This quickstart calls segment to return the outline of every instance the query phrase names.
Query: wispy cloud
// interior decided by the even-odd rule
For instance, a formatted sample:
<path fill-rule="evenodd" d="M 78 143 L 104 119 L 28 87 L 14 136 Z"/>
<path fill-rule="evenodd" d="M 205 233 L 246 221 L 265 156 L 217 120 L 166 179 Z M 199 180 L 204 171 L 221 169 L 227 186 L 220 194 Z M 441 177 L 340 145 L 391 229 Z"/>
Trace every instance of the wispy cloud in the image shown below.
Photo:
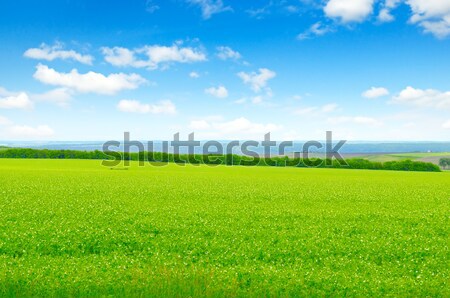
<path fill-rule="evenodd" d="M 322 36 L 326 34 L 334 31 L 332 27 L 330 26 L 324 25 L 320 22 L 318 22 L 314 24 L 304 32 L 299 34 L 297 37 L 298 40 L 303 40 L 312 38 L 316 36 Z"/>
<path fill-rule="evenodd" d="M 242 57 L 240 53 L 227 46 L 220 46 L 216 48 L 217 50 L 217 51 L 216 55 L 222 60 L 226 60 L 230 59 L 233 60 L 237 60 L 241 58 Z"/>
<path fill-rule="evenodd" d="M 52 46 L 47 45 L 44 43 L 38 48 L 31 48 L 24 52 L 25 57 L 34 59 L 52 61 L 56 59 L 68 60 L 69 59 L 85 64 L 92 65 L 92 61 L 95 59 L 90 55 L 83 55 L 73 50 L 63 50 L 63 44 L 57 43 Z"/>
<path fill-rule="evenodd" d="M 201 8 L 202 14 L 203 19 L 207 19 L 211 18 L 214 14 L 216 14 L 228 11 L 232 11 L 232 9 L 230 6 L 226 6 L 224 5 L 222 0 L 187 0 L 192 4 L 198 5 Z"/>
<path fill-rule="evenodd" d="M 165 100 L 154 104 L 142 103 L 136 100 L 125 100 L 125 99 L 118 102 L 117 109 L 122 112 L 134 113 L 149 114 L 176 114 L 176 106 L 169 100 Z"/>
<path fill-rule="evenodd" d="M 349 123 L 361 125 L 374 126 L 382 126 L 383 124 L 382 122 L 376 119 L 371 117 L 361 116 L 342 116 L 340 117 L 334 117 L 328 118 L 328 122 L 331 124 L 338 124 Z"/>
<path fill-rule="evenodd" d="M 55 132 L 52 128 L 47 125 L 39 125 L 35 127 L 26 125 L 13 125 L 7 129 L 8 136 L 15 139 L 23 139 L 27 140 L 32 139 L 44 139 L 48 138 L 53 137 Z"/>

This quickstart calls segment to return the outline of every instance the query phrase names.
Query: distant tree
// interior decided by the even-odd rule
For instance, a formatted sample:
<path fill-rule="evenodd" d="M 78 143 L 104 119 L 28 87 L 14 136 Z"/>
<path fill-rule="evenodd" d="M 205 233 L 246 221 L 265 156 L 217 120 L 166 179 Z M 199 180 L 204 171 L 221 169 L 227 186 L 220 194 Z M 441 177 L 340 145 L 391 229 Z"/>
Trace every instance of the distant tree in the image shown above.
<path fill-rule="evenodd" d="M 446 169 L 449 165 L 450 167 L 450 158 L 441 158 L 439 162 L 439 164 L 442 168 Z"/>

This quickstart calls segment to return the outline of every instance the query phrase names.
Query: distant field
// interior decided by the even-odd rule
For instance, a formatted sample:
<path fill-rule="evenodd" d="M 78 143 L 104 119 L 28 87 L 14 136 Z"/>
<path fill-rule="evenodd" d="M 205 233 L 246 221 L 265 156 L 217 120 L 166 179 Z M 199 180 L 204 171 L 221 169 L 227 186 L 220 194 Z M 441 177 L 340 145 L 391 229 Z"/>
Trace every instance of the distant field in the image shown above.
<path fill-rule="evenodd" d="M 449 297 L 449 252 L 450 172 L 434 173 L 297 168 L 180 166 L 173 164 L 163 167 L 138 167 L 134 162 L 129 170 L 113 170 L 101 166 L 99 160 L 41 160 L 1 159 L 0 164 L 0 296 L 153 296 L 157 297 L 240 296 L 370 296 Z"/>
<path fill-rule="evenodd" d="M 415 161 L 431 162 L 439 166 L 439 160 L 442 158 L 450 158 L 450 153 L 397 153 L 393 154 L 381 154 L 361 155 L 358 157 L 362 158 L 367 159 L 371 161 L 383 162 L 392 161 L 398 161 L 408 159 Z"/>

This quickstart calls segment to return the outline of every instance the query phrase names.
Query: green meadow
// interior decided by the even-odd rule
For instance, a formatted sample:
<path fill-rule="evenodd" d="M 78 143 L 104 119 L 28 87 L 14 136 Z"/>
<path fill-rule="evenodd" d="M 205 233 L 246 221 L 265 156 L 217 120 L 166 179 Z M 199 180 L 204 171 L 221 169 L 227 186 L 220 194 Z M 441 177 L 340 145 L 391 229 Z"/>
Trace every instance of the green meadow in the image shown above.
<path fill-rule="evenodd" d="M 102 166 L 100 160 L 1 159 L 0 164 L 0 296 L 12 297 L 23 296 L 55 297 L 68 296 L 224 297 L 263 296 L 370 296 L 449 297 L 449 254 L 450 172 L 435 173 L 328 169 L 224 166 L 180 166 L 173 163 L 163 167 L 152 166 L 138 167 L 134 161 L 129 168 L 110 169 Z"/>

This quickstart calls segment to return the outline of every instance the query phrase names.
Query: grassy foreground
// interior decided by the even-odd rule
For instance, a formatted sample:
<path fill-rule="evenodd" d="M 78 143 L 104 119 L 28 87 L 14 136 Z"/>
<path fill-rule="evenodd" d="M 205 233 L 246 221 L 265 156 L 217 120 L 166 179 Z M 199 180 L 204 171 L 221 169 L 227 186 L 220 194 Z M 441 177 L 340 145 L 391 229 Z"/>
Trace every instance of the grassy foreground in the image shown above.
<path fill-rule="evenodd" d="M 250 167 L 168 166 L 138 168 L 134 162 L 130 170 L 110 170 L 94 160 L 15 160 L 1 159 L 0 164 L 0 296 L 188 296 L 412 296 L 449 297 L 449 249 L 450 173 L 430 173 L 351 170 Z"/>

